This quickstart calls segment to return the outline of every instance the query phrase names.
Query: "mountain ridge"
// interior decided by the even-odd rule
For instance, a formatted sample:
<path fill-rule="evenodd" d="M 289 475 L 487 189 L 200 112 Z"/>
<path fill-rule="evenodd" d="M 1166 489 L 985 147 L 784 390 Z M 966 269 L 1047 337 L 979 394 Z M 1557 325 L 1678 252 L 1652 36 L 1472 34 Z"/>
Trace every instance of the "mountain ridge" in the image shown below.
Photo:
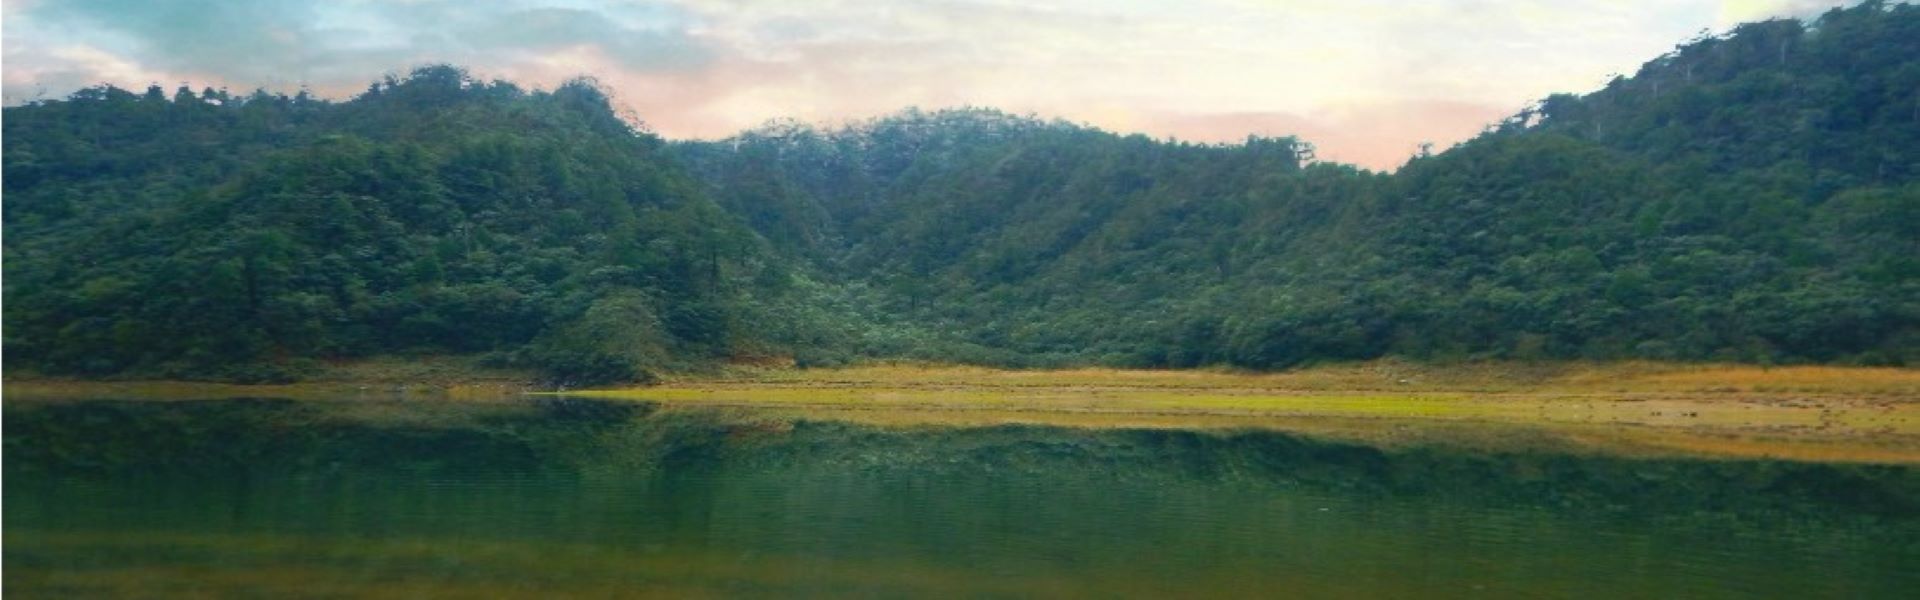
<path fill-rule="evenodd" d="M 1311 160 L 1311 146 L 1289 136 L 1218 145 L 1169 142 L 982 109 L 906 112 L 839 128 L 767 127 L 724 140 L 670 142 L 630 128 L 596 87 L 579 81 L 548 92 L 474 79 L 455 67 L 427 67 L 344 102 L 264 94 L 95 88 L 63 100 L 6 108 L 6 358 L 50 373 L 258 379 L 298 376 L 303 360 L 411 352 L 482 353 L 491 363 L 537 367 L 555 381 L 616 381 L 743 356 L 790 355 L 807 365 L 865 357 L 901 357 L 995 364 L 1282 368 L 1307 362 L 1377 358 L 1586 358 L 1914 364 L 1920 353 L 1920 13 L 1920 7 L 1868 2 L 1809 21 L 1771 20 L 1696 40 L 1589 95 L 1553 95 L 1474 139 L 1385 173 Z"/>

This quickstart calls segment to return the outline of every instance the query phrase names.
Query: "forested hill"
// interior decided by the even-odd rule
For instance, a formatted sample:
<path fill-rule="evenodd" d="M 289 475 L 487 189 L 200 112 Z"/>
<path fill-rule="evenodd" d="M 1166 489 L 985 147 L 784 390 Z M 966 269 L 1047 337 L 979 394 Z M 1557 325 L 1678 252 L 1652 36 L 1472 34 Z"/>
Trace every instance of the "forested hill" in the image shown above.
<path fill-rule="evenodd" d="M 6 351 L 9 365 L 58 373 L 281 378 L 309 359 L 407 352 L 492 353 L 494 361 L 541 367 L 560 380 L 640 377 L 644 369 L 725 357 L 742 349 L 755 279 L 780 280 L 755 236 L 714 205 L 665 155 L 661 140 L 633 132 L 596 88 L 583 82 L 532 94 L 505 83 L 474 81 L 456 68 L 435 67 L 378 84 L 348 103 L 261 94 L 238 97 L 214 90 L 134 93 L 111 88 L 87 90 L 65 100 L 5 109 Z"/>
<path fill-rule="evenodd" d="M 1649 358 L 1686 360 L 1920 362 L 1920 7 L 1869 3 L 1808 22 L 1769 21 L 1693 42 L 1588 96 L 1554 95 L 1468 143 L 1384 174 L 1312 160 L 1310 145 L 1287 137 L 1216 146 L 1167 142 L 984 110 L 911 111 L 846 128 L 773 125 L 718 142 L 668 143 L 630 128 L 590 83 L 533 92 L 440 66 L 379 83 L 349 102 L 223 91 L 98 89 L 5 111 L 5 353 L 10 365 L 56 374 L 274 378 L 296 375 L 314 360 L 400 353 L 480 354 L 499 364 L 537 367 L 558 381 L 616 380 L 726 359 L 792 355 L 809 364 L 879 355 L 1005 364 L 1234 365 L 1262 368 L 1390 355 L 1418 358 Z"/>
<path fill-rule="evenodd" d="M 963 332 L 985 360 L 1180 366 L 1223 363 L 1262 368 L 1391 354 L 1414 357 L 1569 357 L 1909 363 L 1920 358 L 1920 6 L 1867 3 L 1805 23 L 1786 19 L 1745 25 L 1725 36 L 1698 39 L 1587 96 L 1555 95 L 1449 152 L 1413 159 L 1391 176 L 1310 160 L 1309 148 L 1292 139 L 1254 139 L 1231 147 L 1166 143 L 978 110 L 902 114 L 832 131 L 780 124 L 716 143 L 677 145 L 720 203 L 791 255 L 807 256 L 841 278 L 892 291 L 889 313 Z"/>

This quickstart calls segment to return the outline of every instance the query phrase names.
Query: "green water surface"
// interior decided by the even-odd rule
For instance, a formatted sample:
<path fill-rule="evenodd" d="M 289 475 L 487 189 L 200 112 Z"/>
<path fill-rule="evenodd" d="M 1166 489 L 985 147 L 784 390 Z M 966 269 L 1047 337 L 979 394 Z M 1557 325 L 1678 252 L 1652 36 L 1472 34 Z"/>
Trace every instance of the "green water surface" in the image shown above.
<path fill-rule="evenodd" d="M 43 403 L 9 401 L 6 408 L 4 592 L 13 597 L 596 597 L 809 596 L 836 597 L 1190 597 L 1903 598 L 1920 589 L 1920 477 L 1909 467 L 1476 453 L 1440 449 L 1384 450 L 1257 432 L 1097 431 L 1034 427 L 886 430 L 834 423 L 765 421 L 739 415 L 662 411 L 644 404 L 545 399 L 470 405 L 395 402 L 378 405 L 255 400 L 157 403 L 137 400 Z"/>

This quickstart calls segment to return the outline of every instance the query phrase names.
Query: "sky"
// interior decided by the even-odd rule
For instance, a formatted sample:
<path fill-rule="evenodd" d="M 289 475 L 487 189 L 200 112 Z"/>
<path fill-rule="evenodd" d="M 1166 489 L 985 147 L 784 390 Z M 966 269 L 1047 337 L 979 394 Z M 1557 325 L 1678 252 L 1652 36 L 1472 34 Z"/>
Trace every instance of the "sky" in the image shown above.
<path fill-rule="evenodd" d="M 330 98 L 348 99 L 382 76 L 433 63 L 459 64 L 478 76 L 547 89 L 580 74 L 596 77 L 647 128 L 668 138 L 721 138 L 778 118 L 831 125 L 892 113 L 907 107 L 981 106 L 1089 124 L 1113 131 L 1204 142 L 1232 142 L 1250 135 L 1296 135 L 1316 145 L 1319 158 L 1384 169 L 1398 166 L 1425 141 L 1444 148 L 1554 92 L 1588 92 L 1695 36 L 1770 17 L 1815 15 L 1846 0 L 1088 0 L 822 0 L 494 1 L 460 0 L 4 0 L 0 15 L 0 76 L 7 105 L 54 98 L 100 82 L 141 90 L 148 85 L 311 91 Z"/>

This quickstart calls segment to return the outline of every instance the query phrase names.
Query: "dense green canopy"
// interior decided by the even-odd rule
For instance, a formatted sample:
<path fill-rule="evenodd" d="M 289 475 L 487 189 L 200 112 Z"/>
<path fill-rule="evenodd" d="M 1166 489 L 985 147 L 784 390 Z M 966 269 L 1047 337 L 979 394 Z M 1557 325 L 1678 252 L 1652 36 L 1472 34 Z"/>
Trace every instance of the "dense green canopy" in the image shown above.
<path fill-rule="evenodd" d="M 1554 95 L 1471 141 L 1386 174 L 1312 160 L 1311 145 L 1287 137 L 1220 146 L 1170 142 L 982 110 L 912 111 L 836 130 L 777 124 L 717 142 L 668 143 L 630 128 L 589 81 L 535 93 L 440 66 L 381 83 L 349 102 L 221 91 L 88 89 L 67 99 L 5 109 L 6 358 L 50 373 L 279 377 L 308 360 L 409 352 L 483 353 L 499 363 L 537 366 L 558 380 L 614 380 L 726 358 L 792 354 L 808 365 L 870 355 L 1010 364 L 1233 365 L 1261 368 L 1392 355 L 1420 358 L 1643 358 L 1920 363 L 1920 7 L 1872 2 L 1809 21 L 1775 20 L 1696 40 L 1587 96 Z"/>
<path fill-rule="evenodd" d="M 412 350 L 465 353 L 501 352 L 501 361 L 528 360 L 564 377 L 634 378 L 641 367 L 723 355 L 738 342 L 734 322 L 742 281 L 765 269 L 755 236 L 715 206 L 668 158 L 660 140 L 632 132 L 593 85 L 575 82 L 545 94 L 470 79 L 456 69 L 437 66 L 379 84 L 345 104 L 261 94 L 236 98 L 220 91 L 134 94 L 111 88 L 90 89 L 67 100 L 6 109 L 6 350 L 10 359 L 52 371 L 97 375 L 137 370 L 166 375 L 270 376 L 286 358 L 354 356 Z"/>

